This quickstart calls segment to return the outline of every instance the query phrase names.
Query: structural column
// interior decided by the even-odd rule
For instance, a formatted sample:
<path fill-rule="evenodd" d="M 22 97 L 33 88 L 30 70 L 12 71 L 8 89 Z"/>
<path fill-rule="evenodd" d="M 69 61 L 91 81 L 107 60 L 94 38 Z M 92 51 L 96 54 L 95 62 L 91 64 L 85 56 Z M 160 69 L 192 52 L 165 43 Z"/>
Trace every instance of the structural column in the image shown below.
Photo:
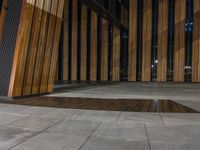
<path fill-rule="evenodd" d="M 112 81 L 120 81 L 120 50 L 121 46 L 120 48 L 121 45 L 120 42 L 121 44 L 120 40 L 121 36 L 120 35 L 120 31 L 117 27 L 113 27 L 113 46 L 112 61 Z"/>
<path fill-rule="evenodd" d="M 192 82 L 200 82 L 200 21 L 199 23 L 200 17 L 200 1 L 198 0 L 194 0 L 194 20 L 193 37 L 193 43 L 192 60 Z"/>
<path fill-rule="evenodd" d="M 175 3 L 175 29 L 174 46 L 174 81 L 177 82 L 184 82 L 184 75 L 185 57 L 185 28 L 186 10 L 186 0 L 176 0 Z"/>
<path fill-rule="evenodd" d="M 152 0 L 144 0 L 143 9 L 143 32 L 142 37 L 143 35 L 142 42 L 142 81 L 151 81 L 151 48 L 152 30 Z"/>
<path fill-rule="evenodd" d="M 129 53 L 128 57 L 129 55 L 128 72 L 128 80 L 131 81 L 136 81 L 136 68 L 137 56 L 136 58 L 137 52 L 137 0 L 130 0 L 129 3 Z"/>
<path fill-rule="evenodd" d="M 158 3 L 158 50 L 157 54 L 158 58 L 157 75 L 157 81 L 162 82 L 166 82 L 167 78 L 167 53 L 168 35 L 168 0 L 159 0 Z"/>

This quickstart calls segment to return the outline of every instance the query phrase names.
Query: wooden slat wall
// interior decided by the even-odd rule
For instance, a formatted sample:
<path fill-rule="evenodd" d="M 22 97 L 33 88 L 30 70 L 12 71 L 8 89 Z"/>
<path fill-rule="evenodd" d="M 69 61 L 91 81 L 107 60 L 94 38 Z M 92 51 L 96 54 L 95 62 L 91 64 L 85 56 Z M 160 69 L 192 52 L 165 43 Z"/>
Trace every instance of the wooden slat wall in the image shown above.
<path fill-rule="evenodd" d="M 200 21 L 199 23 L 200 17 L 200 1 L 198 0 L 194 0 L 194 26 L 193 30 L 194 28 L 193 35 L 193 43 L 192 60 L 192 82 L 200 82 Z"/>
<path fill-rule="evenodd" d="M 104 19 L 102 19 L 102 43 L 101 58 L 101 81 L 108 81 L 108 55 L 109 41 L 108 37 L 109 33 L 109 26 L 108 21 L 107 21 Z"/>
<path fill-rule="evenodd" d="M 81 68 L 80 79 L 82 81 L 86 81 L 87 79 L 87 17 L 88 19 L 87 15 L 88 11 L 86 10 L 88 9 L 87 6 L 83 5 L 82 4 L 82 9 L 81 9 L 82 11 L 81 16 L 82 14 L 81 19 L 81 59 L 80 70 Z"/>
<path fill-rule="evenodd" d="M 129 56 L 128 73 L 128 80 L 131 81 L 136 81 L 136 61 L 137 57 L 136 59 L 137 49 L 137 0 L 130 0 L 129 3 L 129 53 L 128 57 Z"/>
<path fill-rule="evenodd" d="M 98 18 L 96 13 L 92 11 L 91 12 L 91 24 L 90 29 L 91 27 L 90 44 L 91 42 L 90 49 L 90 80 L 92 81 L 96 81 L 97 79 L 97 26 Z"/>
<path fill-rule="evenodd" d="M 157 55 L 158 60 L 157 77 L 157 81 L 162 82 L 166 82 L 167 80 L 167 53 L 168 35 L 168 0 L 159 0 L 158 3 L 158 48 Z"/>
<path fill-rule="evenodd" d="M 9 96 L 13 97 L 18 96 L 24 96 L 33 94 L 37 94 L 51 92 L 53 88 L 52 89 L 55 76 L 57 59 L 58 47 L 61 25 L 63 9 L 64 4 L 64 0 L 47 0 L 43 1 L 39 0 L 26 0 L 24 4 L 23 12 L 22 17 L 20 24 L 20 30 L 19 34 L 17 38 L 17 43 L 15 51 L 12 71 L 9 92 Z"/>
<path fill-rule="evenodd" d="M 186 10 L 186 0 L 176 0 L 175 3 L 175 26 L 174 49 L 174 81 L 177 82 L 184 82 L 184 75 L 185 57 L 185 28 Z"/>
<path fill-rule="evenodd" d="M 77 46 L 78 38 L 78 2 L 77 0 L 73 0 L 72 3 L 72 41 L 71 56 L 71 79 L 72 81 L 76 81 L 77 79 L 77 50 L 78 46 L 77 48 L 78 44 Z"/>
<path fill-rule="evenodd" d="M 120 34 L 120 30 L 118 28 L 114 27 L 113 28 L 113 46 L 112 61 L 113 59 L 112 66 L 112 81 L 120 81 L 120 47 L 121 49 L 120 44 L 121 37 Z"/>
<path fill-rule="evenodd" d="M 152 1 L 150 0 L 146 0 L 144 1 L 143 10 L 143 33 L 142 50 L 142 81 L 151 81 L 151 47 L 152 29 Z"/>
<path fill-rule="evenodd" d="M 68 80 L 69 78 L 69 68 L 68 70 L 69 62 L 69 35 L 68 37 L 69 33 L 69 0 L 65 0 L 64 13 L 63 17 L 64 16 L 63 20 L 64 19 L 63 39 L 63 50 L 62 55 L 63 53 L 62 58 L 63 56 L 62 61 L 62 68 L 63 66 L 62 71 L 63 69 L 62 74 L 63 72 L 62 76 L 63 81 L 64 80 Z"/>

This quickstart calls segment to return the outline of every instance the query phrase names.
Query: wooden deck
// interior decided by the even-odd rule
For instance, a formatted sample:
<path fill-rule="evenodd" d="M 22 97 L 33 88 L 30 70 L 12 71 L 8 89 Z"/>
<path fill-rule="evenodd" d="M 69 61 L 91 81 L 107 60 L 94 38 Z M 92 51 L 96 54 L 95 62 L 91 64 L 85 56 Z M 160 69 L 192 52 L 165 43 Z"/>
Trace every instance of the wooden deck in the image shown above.
<path fill-rule="evenodd" d="M 77 109 L 98 110 L 119 111 L 140 112 L 158 112 L 169 113 L 167 112 L 176 113 L 199 113 L 199 112 L 188 107 L 182 105 L 170 100 L 147 100 L 127 99 L 103 99 L 83 98 L 76 98 L 56 97 L 34 97 L 32 98 L 20 99 L 12 101 L 7 102 L 3 102 L 5 103 L 22 105 L 35 106 L 49 107 L 64 108 Z"/>

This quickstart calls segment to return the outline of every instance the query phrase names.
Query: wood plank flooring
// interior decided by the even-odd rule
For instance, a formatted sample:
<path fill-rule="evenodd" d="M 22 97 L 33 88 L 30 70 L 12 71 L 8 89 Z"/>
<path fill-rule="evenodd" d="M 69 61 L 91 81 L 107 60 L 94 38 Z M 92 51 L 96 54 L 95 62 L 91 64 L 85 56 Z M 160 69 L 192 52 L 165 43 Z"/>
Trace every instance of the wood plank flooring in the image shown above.
<path fill-rule="evenodd" d="M 56 97 L 32 97 L 34 98 L 18 99 L 13 101 L 5 102 L 3 103 L 11 104 L 15 104 L 33 106 L 51 107 L 62 108 L 78 109 L 97 110 L 118 111 L 139 112 L 148 112 L 177 113 L 199 113 L 199 112 L 183 105 L 182 105 L 170 100 L 147 100 L 127 99 L 103 99 L 83 98 L 76 98 Z"/>

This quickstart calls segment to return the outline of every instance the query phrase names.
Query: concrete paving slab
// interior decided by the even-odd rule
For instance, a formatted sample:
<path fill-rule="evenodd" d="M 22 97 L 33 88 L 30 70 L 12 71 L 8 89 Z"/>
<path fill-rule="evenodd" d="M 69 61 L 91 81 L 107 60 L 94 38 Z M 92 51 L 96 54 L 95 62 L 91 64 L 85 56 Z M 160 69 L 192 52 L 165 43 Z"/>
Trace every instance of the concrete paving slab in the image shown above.
<path fill-rule="evenodd" d="M 133 123 L 148 124 L 163 124 L 163 122 L 159 114 L 160 113 L 151 113 L 135 112 L 122 112 L 119 117 L 118 120 L 118 122 L 127 123 Z"/>
<path fill-rule="evenodd" d="M 147 133 L 150 141 L 162 141 L 167 143 L 168 142 L 173 142 L 177 141 L 177 142 L 181 141 L 194 142 L 200 143 L 200 126 L 198 125 L 146 125 Z"/>
<path fill-rule="evenodd" d="M 7 126 L 0 126 L 0 149 L 2 149 L 6 150 L 16 145 L 17 145 L 25 140 L 29 139 L 29 138 L 35 134 L 35 132 L 28 130 L 20 128 L 11 127 Z"/>
<path fill-rule="evenodd" d="M 19 115 L 4 113 L 0 113 L 0 125 L 5 125 L 9 123 L 13 122 L 26 117 L 27 116 Z"/>
<path fill-rule="evenodd" d="M 169 124 L 170 126 L 170 124 L 185 125 L 194 125 L 192 124 L 196 125 L 194 124 L 200 125 L 200 114 L 196 113 L 161 113 L 161 116 L 165 124 Z"/>
<path fill-rule="evenodd" d="M 81 150 L 150 150 L 148 144 L 146 140 L 144 141 L 131 141 L 123 139 L 118 139 L 110 137 L 94 136 L 92 136 L 90 140 L 83 146 Z"/>
<path fill-rule="evenodd" d="M 85 111 L 84 110 L 72 109 L 54 109 L 50 112 L 46 113 L 40 116 L 44 117 L 57 118 L 64 118 L 71 119 L 76 118 L 81 114 Z"/>
<path fill-rule="evenodd" d="M 10 126 L 23 128 L 31 130 L 42 130 L 49 127 L 57 122 L 58 122 L 61 120 L 57 118 L 48 118 L 42 117 L 30 116 L 25 118 L 24 118 L 8 124 Z"/>
<path fill-rule="evenodd" d="M 77 120 L 67 119 L 48 129 L 48 131 L 53 131 L 64 132 L 70 134 L 77 135 L 88 136 L 93 132 L 94 132 L 100 123 L 101 122 L 91 121 L 84 120 L 80 121 L 82 120 Z"/>
<path fill-rule="evenodd" d="M 94 134 L 96 136 L 106 137 L 110 137 L 116 139 L 123 139 L 133 141 L 140 141 L 147 140 L 147 138 L 145 130 L 144 125 L 140 124 L 136 125 L 137 124 L 118 123 L 102 123 L 100 127 L 98 128 Z"/>
<path fill-rule="evenodd" d="M 79 150 L 79 149 L 83 143 L 87 140 L 88 137 L 79 135 L 74 135 L 64 133 L 66 132 L 61 132 L 49 131 L 48 132 L 44 132 L 32 138 L 26 142 L 21 144 L 11 150 Z"/>
<path fill-rule="evenodd" d="M 115 122 L 117 119 L 120 113 L 121 112 L 111 111 L 97 111 L 89 110 L 87 111 L 86 111 L 77 118 L 77 119 L 84 120 L 96 121 L 107 122 Z"/>

